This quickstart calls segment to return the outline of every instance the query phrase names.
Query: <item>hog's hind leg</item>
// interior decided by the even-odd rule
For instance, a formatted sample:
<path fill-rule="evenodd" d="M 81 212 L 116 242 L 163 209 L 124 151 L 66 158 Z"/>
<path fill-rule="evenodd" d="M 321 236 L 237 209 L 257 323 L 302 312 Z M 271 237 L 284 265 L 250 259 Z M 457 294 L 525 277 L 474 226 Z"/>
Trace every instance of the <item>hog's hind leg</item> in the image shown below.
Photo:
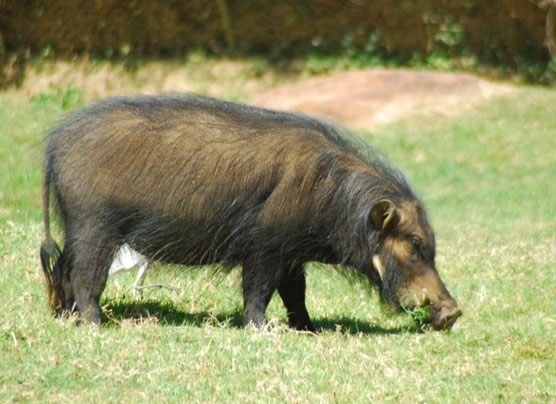
<path fill-rule="evenodd" d="M 61 285 L 63 298 L 61 304 L 61 313 L 71 313 L 76 309 L 75 299 L 71 285 L 70 279 L 71 275 L 72 263 L 72 250 L 70 245 L 66 242 L 63 249 L 60 257 L 59 264 L 61 267 Z"/>
<path fill-rule="evenodd" d="M 71 245 L 72 251 L 72 270 L 70 274 L 70 280 L 72 289 L 80 316 L 86 321 L 99 325 L 101 321 L 100 315 L 101 313 L 99 305 L 100 297 L 105 288 L 108 276 L 108 271 L 114 255 L 115 247 L 115 242 L 100 224 L 92 221 L 81 226 L 77 236 L 73 241 Z"/>

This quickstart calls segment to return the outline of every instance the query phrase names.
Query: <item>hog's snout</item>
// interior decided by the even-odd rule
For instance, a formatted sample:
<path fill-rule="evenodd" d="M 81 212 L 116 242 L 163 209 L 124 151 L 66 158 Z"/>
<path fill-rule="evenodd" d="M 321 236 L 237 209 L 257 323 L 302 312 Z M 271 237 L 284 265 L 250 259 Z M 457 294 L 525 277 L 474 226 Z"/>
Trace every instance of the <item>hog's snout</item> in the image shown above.
<path fill-rule="evenodd" d="M 414 277 L 405 295 L 401 296 L 406 298 L 399 301 L 406 307 L 422 307 L 429 306 L 430 310 L 430 324 L 436 330 L 445 330 L 450 329 L 462 314 L 462 312 L 457 303 L 452 297 L 441 280 L 436 271 L 431 270 Z"/>
<path fill-rule="evenodd" d="M 447 330 L 451 328 L 458 318 L 462 315 L 462 311 L 454 301 L 449 304 L 442 306 L 438 311 L 431 308 L 431 318 L 432 322 L 431 324 L 435 330 Z"/>

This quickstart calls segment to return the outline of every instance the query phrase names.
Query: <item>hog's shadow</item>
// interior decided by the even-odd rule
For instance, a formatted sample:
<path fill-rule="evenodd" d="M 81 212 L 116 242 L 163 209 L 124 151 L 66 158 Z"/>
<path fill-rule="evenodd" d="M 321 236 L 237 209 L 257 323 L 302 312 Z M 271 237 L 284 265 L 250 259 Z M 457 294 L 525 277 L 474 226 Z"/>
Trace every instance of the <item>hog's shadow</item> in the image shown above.
<path fill-rule="evenodd" d="M 104 324 L 108 326 L 119 323 L 124 320 L 134 320 L 138 323 L 147 322 L 152 319 L 164 326 L 201 326 L 207 324 L 216 324 L 227 325 L 236 328 L 242 327 L 243 314 L 241 310 L 236 310 L 225 313 L 220 313 L 216 314 L 204 311 L 198 312 L 189 312 L 178 309 L 174 304 L 152 301 L 138 301 L 129 303 L 119 302 L 110 302 L 105 308 L 105 313 Z"/>
<path fill-rule="evenodd" d="M 200 327 L 207 324 L 218 325 L 236 328 L 242 328 L 243 316 L 243 310 L 239 308 L 228 312 L 221 312 L 216 314 L 204 311 L 192 313 L 178 309 L 174 304 L 153 301 L 140 301 L 136 302 L 111 302 L 105 306 L 104 321 L 105 326 L 114 326 L 125 320 L 134 320 L 138 323 L 147 322 L 153 319 L 158 323 L 164 326 L 193 326 Z M 318 332 L 337 332 L 348 335 L 364 334 L 369 335 L 390 335 L 416 332 L 410 328 L 404 327 L 384 328 L 359 319 L 348 317 L 328 318 L 313 318 L 313 322 Z"/>

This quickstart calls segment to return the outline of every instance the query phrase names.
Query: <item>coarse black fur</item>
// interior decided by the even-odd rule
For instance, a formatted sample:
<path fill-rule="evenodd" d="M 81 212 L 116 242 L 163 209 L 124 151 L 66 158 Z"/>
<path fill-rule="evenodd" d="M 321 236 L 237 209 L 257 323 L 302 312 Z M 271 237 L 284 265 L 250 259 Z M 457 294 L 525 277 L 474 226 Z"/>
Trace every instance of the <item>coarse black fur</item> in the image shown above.
<path fill-rule="evenodd" d="M 115 252 L 124 242 L 152 260 L 188 265 L 222 264 L 225 268 L 242 264 L 246 323 L 261 324 L 271 294 L 277 289 L 287 308 L 292 325 L 301 329 L 313 329 L 304 304 L 305 280 L 303 264 L 309 261 L 341 264 L 355 268 L 382 289 L 382 279 L 372 265 L 371 257 L 380 250 L 383 233 L 370 224 L 371 212 L 378 202 L 387 200 L 398 206 L 417 200 L 403 175 L 378 152 L 347 132 L 321 120 L 298 114 L 272 111 L 230 102 L 190 95 L 168 95 L 109 99 L 85 108 L 67 119 L 48 133 L 45 157 L 44 189 L 45 241 L 40 251 L 52 308 L 59 313 L 76 307 L 87 320 L 100 322 L 98 303 Z M 61 220 L 66 241 L 62 251 L 51 239 L 49 227 L 49 196 L 52 191 Z"/>

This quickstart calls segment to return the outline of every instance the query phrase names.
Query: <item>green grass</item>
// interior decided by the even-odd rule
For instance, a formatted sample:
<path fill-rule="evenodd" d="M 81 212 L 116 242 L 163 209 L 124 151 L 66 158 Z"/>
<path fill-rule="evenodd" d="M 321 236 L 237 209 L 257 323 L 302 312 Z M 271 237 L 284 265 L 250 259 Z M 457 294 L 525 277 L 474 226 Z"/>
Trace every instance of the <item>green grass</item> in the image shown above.
<path fill-rule="evenodd" d="M 48 313 L 37 251 L 42 237 L 41 209 L 42 133 L 68 109 L 81 103 L 78 90 L 57 91 L 29 101 L 0 96 L 0 294 L 3 303 L 0 318 L 0 402 L 172 402 L 357 403 L 556 403 L 556 293 L 556 90 L 521 88 L 456 116 L 415 116 L 365 135 L 368 140 L 380 146 L 404 171 L 424 199 L 437 234 L 439 271 L 465 313 L 450 333 L 416 332 L 409 316 L 382 312 L 376 296 L 360 283 L 352 282 L 324 265 L 313 265 L 308 272 L 308 307 L 321 332 L 317 337 L 289 330 L 285 325 L 285 312 L 276 296 L 268 309 L 269 326 L 263 330 L 240 328 L 242 316 L 239 270 L 221 276 L 208 269 L 191 270 L 154 264 L 147 280 L 175 285 L 181 290 L 146 290 L 141 298 L 130 291 L 135 274 L 123 273 L 111 279 L 102 300 L 107 321 L 104 327 L 76 326 L 72 319 L 55 319 Z"/>

